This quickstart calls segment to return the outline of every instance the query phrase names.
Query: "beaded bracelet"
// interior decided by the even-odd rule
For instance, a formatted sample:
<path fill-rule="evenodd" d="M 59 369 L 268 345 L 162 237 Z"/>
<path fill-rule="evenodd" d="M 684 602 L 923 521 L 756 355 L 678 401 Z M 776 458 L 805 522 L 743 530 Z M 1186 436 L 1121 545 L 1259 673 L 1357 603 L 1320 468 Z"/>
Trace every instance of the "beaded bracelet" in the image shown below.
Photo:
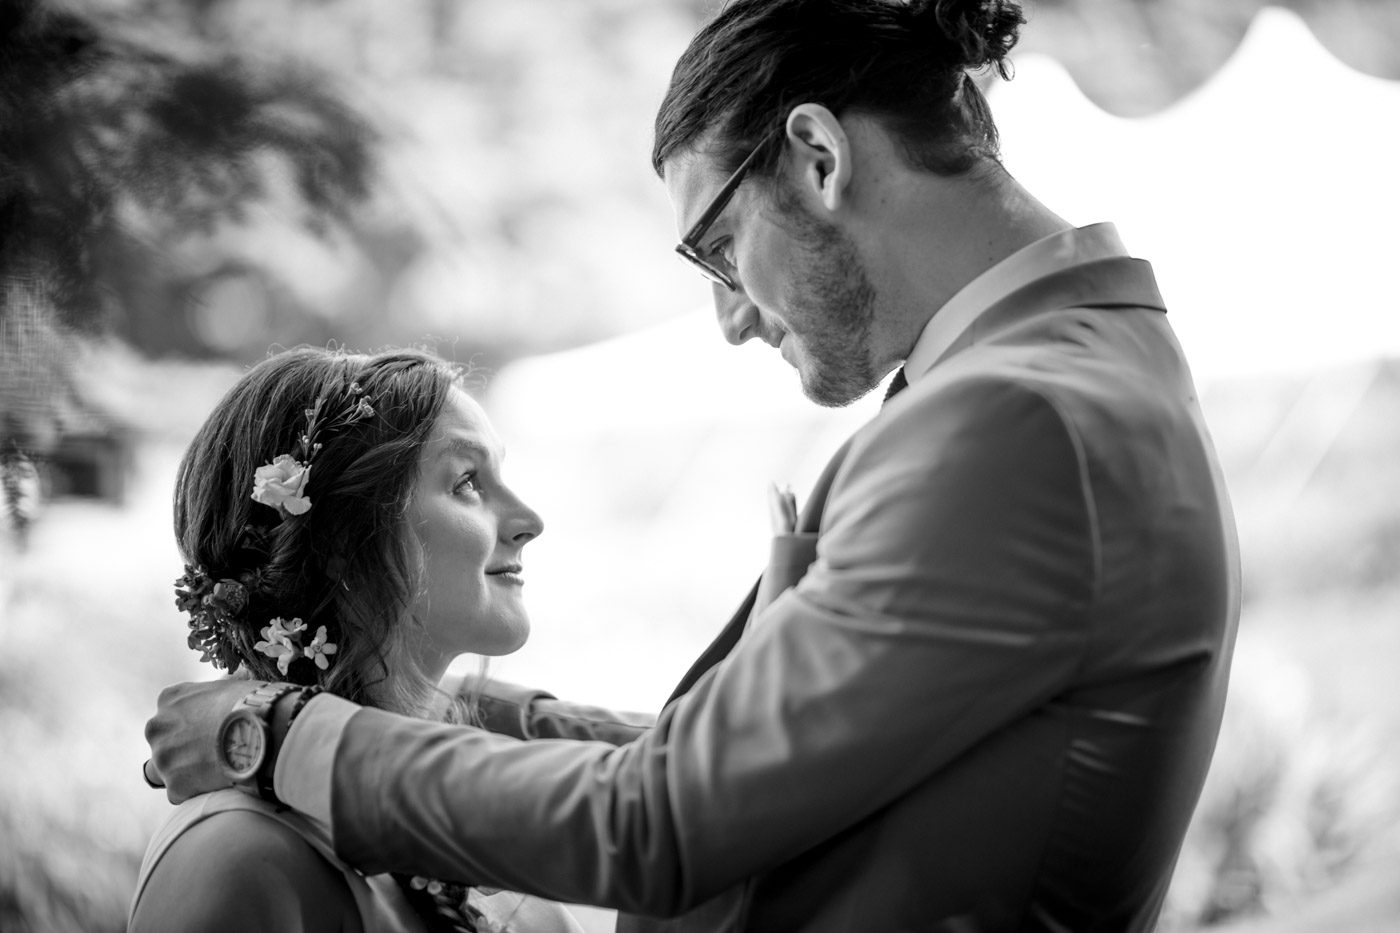
<path fill-rule="evenodd" d="M 288 730 L 302 710 L 312 698 L 324 692 L 321 686 L 311 686 L 303 687 L 300 695 L 294 704 L 289 714 L 287 722 Z"/>
<path fill-rule="evenodd" d="M 320 686 L 300 686 L 283 683 L 270 709 L 269 736 L 269 750 L 260 769 L 258 783 L 259 796 L 275 805 L 282 806 L 282 801 L 277 797 L 273 783 L 277 760 L 292 723 L 311 698 L 324 691 Z M 280 719 L 276 706 L 279 701 L 299 691 L 298 695 L 284 721 Z"/>

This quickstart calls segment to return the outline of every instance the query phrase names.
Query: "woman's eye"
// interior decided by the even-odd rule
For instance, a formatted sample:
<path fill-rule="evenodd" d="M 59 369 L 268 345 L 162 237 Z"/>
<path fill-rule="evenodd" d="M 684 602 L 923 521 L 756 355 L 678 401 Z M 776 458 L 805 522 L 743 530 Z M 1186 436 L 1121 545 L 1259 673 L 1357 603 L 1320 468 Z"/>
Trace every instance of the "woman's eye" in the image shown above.
<path fill-rule="evenodd" d="M 454 494 L 460 493 L 465 491 L 474 493 L 479 491 L 475 473 L 468 473 L 459 478 L 454 485 L 453 490 Z"/>

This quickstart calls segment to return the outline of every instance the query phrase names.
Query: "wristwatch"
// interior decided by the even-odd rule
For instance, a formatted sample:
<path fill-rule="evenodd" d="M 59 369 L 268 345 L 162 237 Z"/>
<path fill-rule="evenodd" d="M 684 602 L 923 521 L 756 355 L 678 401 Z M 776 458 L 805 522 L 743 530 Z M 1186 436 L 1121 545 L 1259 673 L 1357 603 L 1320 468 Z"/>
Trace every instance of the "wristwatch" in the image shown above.
<path fill-rule="evenodd" d="M 278 802 L 272 785 L 275 750 L 271 727 L 271 715 L 277 701 L 300 688 L 295 685 L 283 683 L 263 684 L 241 700 L 220 724 L 217 737 L 217 754 L 221 768 L 233 785 L 244 792 L 274 802 Z"/>

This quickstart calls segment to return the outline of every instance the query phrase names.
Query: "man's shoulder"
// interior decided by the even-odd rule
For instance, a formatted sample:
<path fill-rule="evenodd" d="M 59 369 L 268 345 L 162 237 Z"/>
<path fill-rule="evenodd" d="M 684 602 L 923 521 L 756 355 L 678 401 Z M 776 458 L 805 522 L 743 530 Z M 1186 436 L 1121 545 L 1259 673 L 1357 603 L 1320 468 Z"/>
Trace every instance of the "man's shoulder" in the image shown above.
<path fill-rule="evenodd" d="M 880 414 L 865 425 L 853 440 L 853 447 L 872 445 L 915 450 L 934 444 L 975 441 L 988 438 L 991 431 L 1017 430 L 1031 420 L 1058 420 L 1054 387 L 1028 367 L 1005 365 L 963 365 L 941 368 L 924 376 L 885 405 Z"/>
<path fill-rule="evenodd" d="M 898 498 L 912 507 L 920 497 L 946 494 L 950 489 L 1001 483 L 1043 485 L 1056 477 L 1076 486 L 1082 469 L 1075 426 L 1058 399 L 1040 383 L 995 372 L 963 372 L 950 379 L 945 375 L 912 386 L 886 404 L 882 412 L 855 435 L 831 489 L 834 510 L 852 497 L 868 502 Z"/>
<path fill-rule="evenodd" d="M 867 426 L 872 433 L 921 434 L 944 427 L 959 430 L 971 422 L 987 428 L 1025 417 L 1027 412 L 1060 419 L 1077 430 L 1094 431 L 1098 424 L 1174 416 L 1194 398 L 1189 372 L 1162 313 L 1148 309 L 1125 308 L 1103 309 L 1072 307 L 1048 311 L 967 346 L 920 375 Z M 1043 405 L 1023 403 L 1038 398 Z"/>

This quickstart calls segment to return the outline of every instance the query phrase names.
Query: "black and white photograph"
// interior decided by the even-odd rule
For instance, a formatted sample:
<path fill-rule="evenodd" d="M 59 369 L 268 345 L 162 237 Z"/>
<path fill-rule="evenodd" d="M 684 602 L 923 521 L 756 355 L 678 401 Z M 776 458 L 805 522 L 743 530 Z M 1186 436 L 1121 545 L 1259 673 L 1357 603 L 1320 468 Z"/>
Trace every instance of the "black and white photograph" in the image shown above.
<path fill-rule="evenodd" d="M 0 0 L 0 933 L 1389 933 L 1400 928 L 1400 545 L 1400 1 L 1339 0 Z"/>

